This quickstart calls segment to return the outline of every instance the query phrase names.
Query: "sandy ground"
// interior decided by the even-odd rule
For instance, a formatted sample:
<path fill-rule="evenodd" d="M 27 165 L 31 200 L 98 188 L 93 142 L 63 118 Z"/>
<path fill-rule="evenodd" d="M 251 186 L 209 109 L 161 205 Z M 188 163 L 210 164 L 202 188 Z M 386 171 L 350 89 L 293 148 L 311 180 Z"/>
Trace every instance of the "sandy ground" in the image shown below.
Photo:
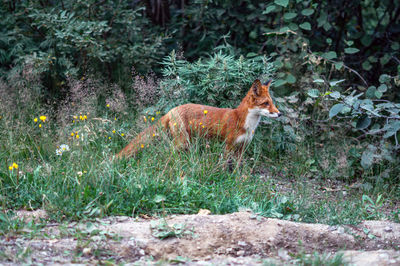
<path fill-rule="evenodd" d="M 0 264 L 11 265 L 27 263 L 38 264 L 67 264 L 71 263 L 96 264 L 120 264 L 149 265 L 160 262 L 165 264 L 180 263 L 192 265 L 276 265 L 299 264 L 299 256 L 307 256 L 316 252 L 332 259 L 337 254 L 343 254 L 344 260 L 352 265 L 400 265 L 400 224 L 387 221 L 366 221 L 356 226 L 351 225 L 333 226 L 321 224 L 308 224 L 261 217 L 246 211 L 225 215 L 208 215 L 207 210 L 196 215 L 186 215 L 172 216 L 165 219 L 154 219 L 122 217 L 110 217 L 86 223 L 48 224 L 39 230 L 35 230 L 27 228 L 18 233 L 11 233 L 0 237 Z M 32 217 L 45 217 L 45 213 L 41 211 L 35 212 L 20 212 L 19 216 Z"/>

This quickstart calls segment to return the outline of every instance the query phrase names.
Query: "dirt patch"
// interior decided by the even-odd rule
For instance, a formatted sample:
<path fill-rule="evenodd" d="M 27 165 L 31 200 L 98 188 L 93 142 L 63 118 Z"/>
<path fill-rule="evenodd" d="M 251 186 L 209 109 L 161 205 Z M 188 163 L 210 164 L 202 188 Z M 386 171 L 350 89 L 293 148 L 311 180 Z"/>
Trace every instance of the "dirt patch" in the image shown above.
<path fill-rule="evenodd" d="M 11 264 L 23 260 L 34 263 L 92 263 L 109 260 L 119 263 L 142 262 L 150 263 L 156 261 L 181 262 L 196 264 L 200 262 L 238 264 L 261 264 L 271 260 L 276 264 L 293 262 L 298 258 L 297 254 L 311 254 L 316 251 L 322 254 L 332 254 L 344 251 L 345 260 L 354 264 L 363 265 L 370 261 L 383 265 L 400 264 L 400 224 L 384 221 L 366 221 L 357 226 L 331 226 L 320 224 L 307 224 L 260 217 L 248 212 L 239 212 L 226 215 L 191 215 L 171 216 L 164 220 L 137 219 L 126 217 L 109 217 L 90 224 L 76 223 L 65 225 L 48 225 L 34 235 L 18 234 L 1 237 L 0 250 L 5 256 L 0 256 L 0 263 Z M 155 233 L 162 237 L 171 236 L 164 239 L 156 238 Z M 23 256 L 21 255 L 25 250 L 30 250 Z"/>

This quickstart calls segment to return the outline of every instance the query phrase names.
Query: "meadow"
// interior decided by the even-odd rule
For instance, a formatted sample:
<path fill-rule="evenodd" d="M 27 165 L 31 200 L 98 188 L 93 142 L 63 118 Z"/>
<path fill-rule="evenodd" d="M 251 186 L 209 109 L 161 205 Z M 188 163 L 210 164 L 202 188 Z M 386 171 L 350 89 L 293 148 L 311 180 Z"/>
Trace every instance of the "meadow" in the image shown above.
<path fill-rule="evenodd" d="M 195 214 L 201 209 L 208 209 L 214 214 L 232 213 L 245 208 L 263 216 L 315 223 L 338 224 L 355 224 L 367 219 L 387 219 L 399 222 L 399 188 L 396 177 L 390 176 L 398 171 L 396 163 L 384 162 L 366 171 L 360 165 L 361 147 L 354 138 L 344 138 L 334 125 L 324 122 L 324 127 L 309 125 L 307 131 L 302 127 L 289 127 L 286 120 L 295 113 L 289 113 L 283 102 L 290 102 L 290 98 L 274 97 L 285 114 L 283 118 L 263 121 L 254 138 L 243 156 L 244 164 L 229 171 L 225 168 L 223 154 L 225 144 L 196 138 L 187 150 L 176 150 L 168 135 L 156 139 L 149 145 L 143 147 L 137 157 L 125 160 L 112 160 L 113 156 L 143 129 L 157 121 L 162 113 L 155 108 L 139 113 L 129 108 L 129 102 L 136 98 L 122 92 L 117 86 L 107 85 L 85 76 L 78 80 L 70 80 L 71 93 L 60 103 L 43 102 L 43 95 L 33 89 L 41 86 L 40 81 L 27 69 L 10 82 L 1 84 L 0 134 L 1 152 L 0 184 L 2 216 L 0 230 L 6 232 L 14 211 L 43 209 L 49 214 L 49 220 L 67 221 L 119 215 L 135 216 L 146 215 L 155 216 L 169 214 Z M 156 90 L 157 86 L 151 78 L 137 77 L 134 83 L 138 91 Z M 317 132 L 309 136 L 305 132 Z"/>

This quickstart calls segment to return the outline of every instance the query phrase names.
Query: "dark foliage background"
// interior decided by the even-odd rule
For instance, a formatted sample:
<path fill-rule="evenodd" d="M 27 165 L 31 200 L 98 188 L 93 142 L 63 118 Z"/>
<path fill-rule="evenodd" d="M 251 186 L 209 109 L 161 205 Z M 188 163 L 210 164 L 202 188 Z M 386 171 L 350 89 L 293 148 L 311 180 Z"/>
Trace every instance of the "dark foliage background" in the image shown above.
<path fill-rule="evenodd" d="M 150 70 L 160 73 L 160 65 L 163 57 L 173 49 L 180 49 L 186 58 L 193 60 L 211 53 L 215 47 L 228 43 L 235 48 L 236 54 L 265 54 L 273 56 L 278 68 L 283 67 L 287 73 L 281 76 L 278 85 L 293 84 L 301 75 L 301 65 L 285 65 L 285 61 L 294 57 L 301 59 L 305 50 L 320 54 L 326 59 L 341 63 L 358 72 L 364 81 L 360 80 L 353 76 L 354 82 L 364 86 L 375 84 L 381 74 L 397 75 L 399 70 L 400 28 L 400 2 L 394 0 L 332 1 L 297 1 L 293 0 L 257 1 L 252 0 L 238 1 L 175 0 L 113 1 L 79 1 L 75 0 L 51 1 L 24 1 L 10 0 L 1 2 L 0 49 L 1 76 L 6 77 L 11 70 L 29 61 L 33 61 L 38 71 L 42 73 L 47 89 L 57 93 L 68 75 L 82 75 L 88 72 L 93 72 L 103 75 L 112 82 L 122 82 L 129 79 L 131 66 L 141 73 L 145 73 Z"/>

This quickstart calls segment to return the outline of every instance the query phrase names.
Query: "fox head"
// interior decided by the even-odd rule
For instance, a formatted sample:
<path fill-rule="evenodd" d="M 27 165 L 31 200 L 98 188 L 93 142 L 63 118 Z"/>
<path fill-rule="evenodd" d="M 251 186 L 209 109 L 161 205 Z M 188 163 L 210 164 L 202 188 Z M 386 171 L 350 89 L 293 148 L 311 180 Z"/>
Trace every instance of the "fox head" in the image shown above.
<path fill-rule="evenodd" d="M 271 84 L 272 80 L 270 80 L 263 84 L 258 79 L 254 81 L 252 86 L 250 90 L 251 98 L 250 102 L 249 111 L 260 115 L 272 118 L 276 118 L 282 115 L 280 112 L 275 106 L 269 93 L 269 88 Z"/>

